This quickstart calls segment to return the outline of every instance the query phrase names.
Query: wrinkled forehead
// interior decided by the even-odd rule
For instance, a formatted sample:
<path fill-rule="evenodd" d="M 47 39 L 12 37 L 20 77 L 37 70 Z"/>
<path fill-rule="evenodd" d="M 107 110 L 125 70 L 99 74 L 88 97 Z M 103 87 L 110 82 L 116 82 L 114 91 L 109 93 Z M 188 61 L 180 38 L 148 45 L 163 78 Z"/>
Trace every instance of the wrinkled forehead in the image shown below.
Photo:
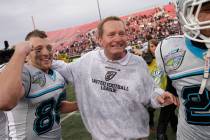
<path fill-rule="evenodd" d="M 31 44 L 32 45 L 34 46 L 32 47 L 45 46 L 52 46 L 52 42 L 47 38 L 32 37 L 31 37 L 29 40 L 29 41 Z"/>
<path fill-rule="evenodd" d="M 126 31 L 125 30 L 125 26 L 124 22 L 119 20 L 120 21 L 116 20 L 112 20 L 105 22 L 103 26 L 104 33 L 105 32 L 110 32 L 116 30 Z"/>

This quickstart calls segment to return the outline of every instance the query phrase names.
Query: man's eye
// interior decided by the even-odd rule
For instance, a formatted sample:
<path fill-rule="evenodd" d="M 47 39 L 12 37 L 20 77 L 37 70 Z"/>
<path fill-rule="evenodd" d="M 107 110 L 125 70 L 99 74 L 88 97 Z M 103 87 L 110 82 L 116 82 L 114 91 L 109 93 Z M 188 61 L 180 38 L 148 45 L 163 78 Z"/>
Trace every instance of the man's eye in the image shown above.
<path fill-rule="evenodd" d="M 125 34 L 126 33 L 123 32 L 119 33 L 120 36 L 124 36 Z"/>
<path fill-rule="evenodd" d="M 47 49 L 50 53 L 52 51 L 52 47 L 50 46 L 48 46 Z"/>
<path fill-rule="evenodd" d="M 36 52 L 41 52 L 41 49 L 35 49 Z"/>
<path fill-rule="evenodd" d="M 111 37 L 112 37 L 116 34 L 112 33 L 110 34 L 107 35 Z"/>

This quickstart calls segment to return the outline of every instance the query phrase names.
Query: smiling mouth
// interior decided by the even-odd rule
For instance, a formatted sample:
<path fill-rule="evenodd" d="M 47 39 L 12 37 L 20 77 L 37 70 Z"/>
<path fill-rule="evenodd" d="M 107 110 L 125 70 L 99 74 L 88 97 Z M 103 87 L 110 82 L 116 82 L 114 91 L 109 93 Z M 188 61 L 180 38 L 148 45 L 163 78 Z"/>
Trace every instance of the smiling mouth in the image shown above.
<path fill-rule="evenodd" d="M 112 48 L 124 48 L 124 46 L 122 45 L 113 45 Z"/>
<path fill-rule="evenodd" d="M 50 59 L 40 59 L 40 61 L 50 63 L 48 62 L 52 62 L 52 60 Z"/>
<path fill-rule="evenodd" d="M 52 60 L 48 58 L 44 58 L 46 59 L 41 59 L 39 60 L 45 61 Z"/>

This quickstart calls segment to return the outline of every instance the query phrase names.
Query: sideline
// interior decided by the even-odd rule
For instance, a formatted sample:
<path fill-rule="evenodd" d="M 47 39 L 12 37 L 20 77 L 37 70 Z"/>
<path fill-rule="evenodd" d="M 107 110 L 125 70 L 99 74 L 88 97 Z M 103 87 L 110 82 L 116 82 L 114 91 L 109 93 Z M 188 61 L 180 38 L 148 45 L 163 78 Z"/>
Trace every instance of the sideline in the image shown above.
<path fill-rule="evenodd" d="M 62 118 L 60 122 L 61 122 L 61 123 L 67 119 L 71 116 L 75 114 L 78 114 L 80 112 L 75 111 L 74 112 L 68 113 L 66 116 Z"/>

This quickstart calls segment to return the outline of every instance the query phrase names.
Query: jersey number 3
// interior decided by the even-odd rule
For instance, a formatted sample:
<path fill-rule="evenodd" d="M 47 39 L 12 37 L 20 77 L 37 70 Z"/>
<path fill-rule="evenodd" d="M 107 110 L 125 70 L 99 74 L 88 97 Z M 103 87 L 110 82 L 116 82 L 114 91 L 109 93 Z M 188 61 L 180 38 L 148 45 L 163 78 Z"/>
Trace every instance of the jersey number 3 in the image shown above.
<path fill-rule="evenodd" d="M 185 102 L 184 103 L 186 116 L 186 120 L 189 124 L 198 125 L 210 125 L 210 92 L 206 89 L 205 89 L 203 94 L 200 95 L 198 92 L 200 87 L 200 85 L 193 85 L 195 86 L 185 87 L 183 88 L 182 97 L 183 98 Z"/>

